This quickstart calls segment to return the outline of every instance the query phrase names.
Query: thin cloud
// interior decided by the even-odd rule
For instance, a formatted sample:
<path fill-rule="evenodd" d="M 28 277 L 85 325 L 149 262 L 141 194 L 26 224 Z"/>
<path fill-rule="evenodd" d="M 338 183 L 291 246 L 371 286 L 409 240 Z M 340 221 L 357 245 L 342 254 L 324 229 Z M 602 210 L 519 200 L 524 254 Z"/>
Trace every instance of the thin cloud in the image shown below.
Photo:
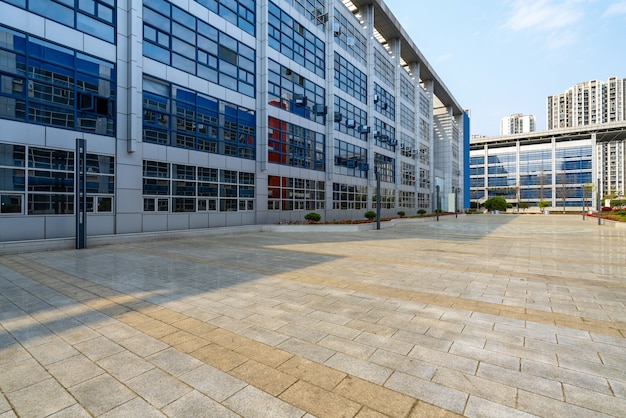
<path fill-rule="evenodd" d="M 626 1 L 620 1 L 622 2 L 617 2 L 610 5 L 607 9 L 603 15 L 603 17 L 615 16 L 616 15 L 626 14 Z"/>
<path fill-rule="evenodd" d="M 504 26 L 509 29 L 515 31 L 531 30 L 548 32 L 568 27 L 577 23 L 584 15 L 583 11 L 579 8 L 581 2 L 575 1 L 566 1 L 558 3 L 550 0 L 516 0 L 513 7 L 513 13 Z"/>

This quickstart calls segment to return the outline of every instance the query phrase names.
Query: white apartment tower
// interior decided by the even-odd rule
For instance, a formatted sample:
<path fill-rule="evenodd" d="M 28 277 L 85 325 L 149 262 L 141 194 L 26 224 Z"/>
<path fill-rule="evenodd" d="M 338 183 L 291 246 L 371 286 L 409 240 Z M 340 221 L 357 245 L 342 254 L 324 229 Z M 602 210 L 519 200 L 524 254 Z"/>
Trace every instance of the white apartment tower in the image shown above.
<path fill-rule="evenodd" d="M 613 76 L 606 81 L 592 80 L 576 84 L 563 93 L 547 97 L 547 130 L 626 121 L 626 79 Z M 614 195 L 623 196 L 626 188 L 626 153 L 623 140 L 598 143 L 597 157 L 598 177 L 602 182 L 601 188 L 604 195 Z"/>
<path fill-rule="evenodd" d="M 534 115 L 525 115 L 518 113 L 510 116 L 502 117 L 500 125 L 500 135 L 509 135 L 521 133 L 528 133 L 536 131 L 536 123 Z"/>

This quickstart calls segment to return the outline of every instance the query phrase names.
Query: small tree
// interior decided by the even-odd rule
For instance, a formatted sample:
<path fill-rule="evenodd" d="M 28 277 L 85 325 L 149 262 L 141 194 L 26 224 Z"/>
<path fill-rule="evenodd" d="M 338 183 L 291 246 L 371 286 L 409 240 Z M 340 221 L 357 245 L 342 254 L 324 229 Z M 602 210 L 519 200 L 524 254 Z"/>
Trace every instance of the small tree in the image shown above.
<path fill-rule="evenodd" d="M 506 211 L 507 207 L 507 203 L 506 199 L 500 196 L 495 196 L 486 200 L 484 204 L 484 207 L 489 211 L 497 210 L 502 211 Z"/>
<path fill-rule="evenodd" d="M 530 207 L 530 204 L 527 202 L 520 202 L 518 206 L 519 208 L 524 210 L 524 211 Z"/>
<path fill-rule="evenodd" d="M 543 201 L 543 200 L 538 202 L 538 206 L 540 209 L 543 214 L 545 208 L 550 206 L 550 202 L 548 201 Z"/>
<path fill-rule="evenodd" d="M 321 215 L 315 212 L 312 212 L 305 215 L 304 218 L 306 220 L 310 223 L 316 223 L 320 221 L 321 219 Z"/>
<path fill-rule="evenodd" d="M 376 212 L 372 211 L 367 211 L 364 213 L 364 217 L 369 220 L 371 221 L 375 219 L 376 219 Z"/>
<path fill-rule="evenodd" d="M 405 212 L 403 211 L 398 211 L 397 214 L 398 216 L 403 217 L 405 216 Z"/>

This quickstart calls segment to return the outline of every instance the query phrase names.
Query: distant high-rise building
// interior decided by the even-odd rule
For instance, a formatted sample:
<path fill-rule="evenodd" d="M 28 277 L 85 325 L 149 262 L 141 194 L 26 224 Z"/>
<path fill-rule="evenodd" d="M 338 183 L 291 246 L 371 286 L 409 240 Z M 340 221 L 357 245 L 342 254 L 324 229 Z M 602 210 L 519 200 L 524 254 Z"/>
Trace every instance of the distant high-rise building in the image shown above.
<path fill-rule="evenodd" d="M 626 80 L 611 76 L 606 82 L 595 80 L 579 83 L 571 87 L 563 93 L 547 97 L 547 130 L 553 129 L 582 126 L 626 120 L 626 105 L 625 100 Z"/>
<path fill-rule="evenodd" d="M 536 124 L 534 115 L 525 115 L 518 113 L 510 116 L 502 117 L 500 125 L 500 135 L 508 135 L 522 133 L 527 133 L 536 131 Z"/>

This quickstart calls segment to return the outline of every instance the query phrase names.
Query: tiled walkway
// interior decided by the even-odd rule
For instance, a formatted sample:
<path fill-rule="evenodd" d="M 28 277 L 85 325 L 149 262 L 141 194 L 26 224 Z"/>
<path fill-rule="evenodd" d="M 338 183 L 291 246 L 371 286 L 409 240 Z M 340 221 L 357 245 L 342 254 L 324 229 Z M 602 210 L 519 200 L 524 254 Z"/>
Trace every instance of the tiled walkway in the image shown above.
<path fill-rule="evenodd" d="M 347 233 L 254 233 L 98 247 L 77 251 L 59 251 L 0 256 L 0 417 L 157 417 L 432 417 L 567 417 L 626 416 L 626 230 L 611 228 L 577 216 L 505 215 L 442 217 L 440 222 L 406 223 L 384 230 Z"/>

